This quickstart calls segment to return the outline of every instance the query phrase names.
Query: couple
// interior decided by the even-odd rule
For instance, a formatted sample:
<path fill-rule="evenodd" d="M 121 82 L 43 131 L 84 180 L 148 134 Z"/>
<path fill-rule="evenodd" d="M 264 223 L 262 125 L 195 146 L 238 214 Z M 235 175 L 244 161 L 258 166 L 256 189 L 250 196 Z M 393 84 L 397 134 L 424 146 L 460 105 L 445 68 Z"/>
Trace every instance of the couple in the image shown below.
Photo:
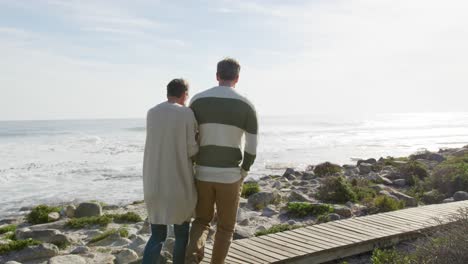
<path fill-rule="evenodd" d="M 173 254 L 173 264 L 200 263 L 203 259 L 205 243 L 210 229 L 210 225 L 216 214 L 217 228 L 211 258 L 211 264 L 222 264 L 226 258 L 231 242 L 235 226 L 240 194 L 243 182 L 256 156 L 258 123 L 255 109 L 250 101 L 236 92 L 235 87 L 239 78 L 240 64 L 232 58 L 225 58 L 217 64 L 217 79 L 220 85 L 193 96 L 188 109 L 185 105 L 188 94 L 188 83 L 182 79 L 174 79 L 167 86 L 168 101 L 160 104 L 149 110 L 147 117 L 147 133 L 144 157 L 143 172 L 144 196 L 151 225 L 152 234 L 144 251 L 143 264 L 156 263 L 167 234 L 167 225 L 174 224 L 175 242 Z M 245 139 L 244 154 L 241 145 L 243 135 Z M 191 216 L 195 217 L 190 229 Z"/>

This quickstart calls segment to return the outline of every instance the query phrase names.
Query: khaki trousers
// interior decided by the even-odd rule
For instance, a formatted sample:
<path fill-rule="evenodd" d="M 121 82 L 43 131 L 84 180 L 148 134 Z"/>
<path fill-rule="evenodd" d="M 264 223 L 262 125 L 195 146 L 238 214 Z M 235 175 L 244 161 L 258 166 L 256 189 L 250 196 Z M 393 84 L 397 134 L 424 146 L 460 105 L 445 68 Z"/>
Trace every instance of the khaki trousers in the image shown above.
<path fill-rule="evenodd" d="M 204 248 L 210 227 L 210 223 L 214 216 L 215 204 L 217 212 L 217 228 L 215 236 L 211 261 L 212 264 L 223 264 L 228 252 L 232 239 L 233 234 L 235 227 L 240 195 L 243 179 L 236 182 L 228 184 L 211 182 L 196 181 L 196 185 L 198 194 L 198 202 L 196 208 L 196 216 L 195 220 L 192 224 L 189 241 L 187 248 L 186 259 L 186 264 L 199 263 L 202 261 L 204 254 Z"/>

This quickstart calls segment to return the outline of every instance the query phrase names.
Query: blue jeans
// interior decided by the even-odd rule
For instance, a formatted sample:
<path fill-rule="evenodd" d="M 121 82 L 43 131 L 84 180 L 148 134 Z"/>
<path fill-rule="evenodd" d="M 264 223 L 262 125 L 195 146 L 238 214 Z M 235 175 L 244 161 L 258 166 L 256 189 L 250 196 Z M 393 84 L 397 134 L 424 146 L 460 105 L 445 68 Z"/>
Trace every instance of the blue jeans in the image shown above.
<path fill-rule="evenodd" d="M 154 264 L 159 263 L 160 253 L 167 236 L 167 226 L 165 225 L 151 224 L 151 228 L 152 234 L 145 248 L 143 256 L 142 264 Z M 173 252 L 173 264 L 184 264 L 186 248 L 188 242 L 189 236 L 189 229 L 190 227 L 189 222 L 185 222 L 180 225 L 174 225 L 175 241 Z"/>

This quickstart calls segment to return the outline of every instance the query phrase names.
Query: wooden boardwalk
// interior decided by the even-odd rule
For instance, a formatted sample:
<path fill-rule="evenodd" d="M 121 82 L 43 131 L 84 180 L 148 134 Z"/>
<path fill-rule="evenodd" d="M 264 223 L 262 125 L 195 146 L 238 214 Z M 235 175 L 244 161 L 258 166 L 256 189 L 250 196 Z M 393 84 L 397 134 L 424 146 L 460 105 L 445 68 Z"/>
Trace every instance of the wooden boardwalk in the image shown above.
<path fill-rule="evenodd" d="M 442 224 L 434 218 L 438 218 L 448 224 L 451 220 L 450 216 L 456 213 L 461 208 L 468 208 L 468 201 L 457 202 L 417 207 L 397 211 L 335 221 L 264 236 L 237 240 L 233 241 L 229 254 L 226 260 L 226 264 L 290 263 L 305 263 L 309 264 L 326 262 L 371 251 L 377 247 L 391 246 L 401 241 L 417 237 L 421 233 Z M 207 246 L 203 263 L 210 263 L 211 247 Z"/>

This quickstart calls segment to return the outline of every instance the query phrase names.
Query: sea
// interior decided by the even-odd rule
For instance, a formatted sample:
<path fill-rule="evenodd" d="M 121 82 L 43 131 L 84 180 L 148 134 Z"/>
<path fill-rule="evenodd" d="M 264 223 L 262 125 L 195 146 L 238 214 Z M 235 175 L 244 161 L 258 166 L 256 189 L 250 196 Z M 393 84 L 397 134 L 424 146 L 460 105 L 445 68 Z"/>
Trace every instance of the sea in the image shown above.
<path fill-rule="evenodd" d="M 20 209 L 40 204 L 58 204 L 91 200 L 98 200 L 110 204 L 121 204 L 143 199 L 142 184 L 142 165 L 145 137 L 145 119 L 135 119 L 62 120 L 44 121 L 0 121 L 0 219 L 20 214 Z M 281 175 L 287 167 L 303 169 L 307 166 L 329 161 L 340 164 L 353 164 L 359 159 L 374 157 L 405 156 L 423 150 L 436 151 L 441 148 L 453 148 L 468 145 L 468 113 L 408 113 L 404 114 L 373 114 L 354 116 L 329 115 L 287 116 L 269 116 L 259 117 L 260 125 L 258 155 L 249 177 L 258 178 L 264 175 Z"/>

